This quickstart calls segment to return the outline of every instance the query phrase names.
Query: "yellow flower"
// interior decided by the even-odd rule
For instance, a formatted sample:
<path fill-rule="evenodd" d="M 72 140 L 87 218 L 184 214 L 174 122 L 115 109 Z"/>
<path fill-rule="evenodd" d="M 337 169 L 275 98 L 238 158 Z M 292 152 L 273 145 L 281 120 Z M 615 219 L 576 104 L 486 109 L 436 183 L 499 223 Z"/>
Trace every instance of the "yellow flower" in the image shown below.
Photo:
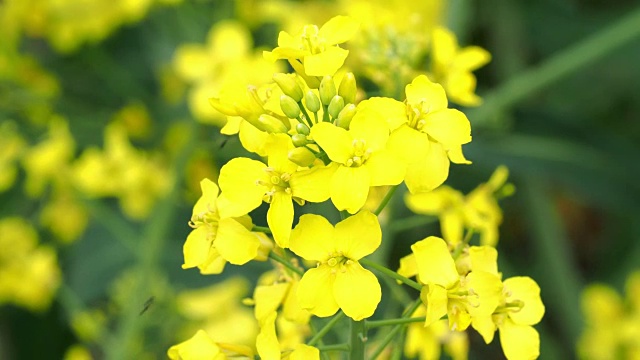
<path fill-rule="evenodd" d="M 297 292 L 298 299 L 301 307 L 307 309 L 316 316 L 325 317 L 333 315 L 341 308 L 348 317 L 358 320 L 372 316 L 381 298 L 381 289 L 376 276 L 361 266 L 357 260 L 374 252 L 381 243 L 381 230 L 376 216 L 367 211 L 363 211 L 340 222 L 334 227 L 323 217 L 311 214 L 302 215 L 298 224 L 292 232 L 290 247 L 293 252 L 307 260 L 318 261 L 318 266 L 307 271 L 300 281 Z"/>
<path fill-rule="evenodd" d="M 432 236 L 418 242 L 411 246 L 417 263 L 419 281 L 426 285 L 421 292 L 421 298 L 427 307 L 425 326 L 430 325 L 447 314 L 451 330 L 464 331 L 475 317 L 490 315 L 498 305 L 502 288 L 502 284 L 498 275 L 484 270 L 475 270 L 463 275 L 459 275 L 454 261 L 443 239 Z"/>
<path fill-rule="evenodd" d="M 278 38 L 278 46 L 271 52 L 265 51 L 264 55 L 266 59 L 273 61 L 280 59 L 287 59 L 294 68 L 300 75 L 317 76 L 334 75 L 343 64 L 348 55 L 348 50 L 342 49 L 337 45 L 348 41 L 355 33 L 360 25 L 354 20 L 346 16 L 336 16 L 319 28 L 315 25 L 306 25 L 301 32 L 294 37 L 286 32 L 281 31 Z"/>
<path fill-rule="evenodd" d="M 237 265 L 241 265 L 257 257 L 260 241 L 257 234 L 249 232 L 252 226 L 250 218 L 246 216 L 241 218 L 221 217 L 217 199 L 218 195 L 218 187 L 208 179 L 201 180 L 202 196 L 194 206 L 191 224 L 194 229 L 188 236 L 183 248 L 184 254 L 184 260 L 183 269 L 191 268 L 197 266 L 202 274 L 218 274 L 222 272 L 227 261 Z"/>
<path fill-rule="evenodd" d="M 485 50 L 477 46 L 471 46 L 460 49 L 455 36 L 452 32 L 442 27 L 438 27 L 433 30 L 432 49 L 431 53 L 433 65 L 432 66 L 434 76 L 436 81 L 442 84 L 448 95 L 451 100 L 462 105 L 469 106 L 476 106 L 481 104 L 482 100 L 474 93 L 476 85 L 476 78 L 471 72 L 483 66 L 490 61 L 491 55 Z"/>
<path fill-rule="evenodd" d="M 286 135 L 272 137 L 269 147 L 268 166 L 261 162 L 247 158 L 234 158 L 221 168 L 219 182 L 222 193 L 221 197 L 228 206 L 221 209 L 224 216 L 237 216 L 248 213 L 258 207 L 264 200 L 270 204 L 267 214 L 267 222 L 273 233 L 275 240 L 279 247 L 287 248 L 294 215 L 293 200 L 303 205 L 305 200 L 313 202 L 323 202 L 329 198 L 328 186 L 320 181 L 323 177 L 314 174 L 322 174 L 329 170 L 319 167 L 298 171 L 298 165 L 288 160 L 287 153 L 293 146 Z"/>
<path fill-rule="evenodd" d="M 463 157 L 461 146 L 471 141 L 470 128 L 470 123 L 463 113 L 457 110 L 447 108 L 448 104 L 446 95 L 441 85 L 431 82 L 425 75 L 419 75 L 405 88 L 406 98 L 404 103 L 389 98 L 372 98 L 364 101 L 358 105 L 362 112 L 382 114 L 387 121 L 392 132 L 389 137 L 388 144 L 389 149 L 408 166 L 404 179 L 411 193 L 431 191 L 443 183 L 448 176 L 449 168 L 449 161 L 460 164 L 466 164 L 471 163 Z"/>
<path fill-rule="evenodd" d="M 334 173 L 324 173 L 328 176 L 323 182 L 329 183 L 332 202 L 338 210 L 346 210 L 353 214 L 362 208 L 366 201 L 371 186 L 395 185 L 401 183 L 404 176 L 404 168 L 386 147 L 388 136 L 388 127 L 383 118 L 372 113 L 358 112 L 351 122 L 349 131 L 328 123 L 318 123 L 311 128 L 311 135 L 315 141 L 326 153 L 333 162 Z"/>
<path fill-rule="evenodd" d="M 17 175 L 17 169 L 16 162 L 25 146 L 25 142 L 19 134 L 16 128 L 16 124 L 10 121 L 5 121 L 0 124 L 0 193 L 10 188 L 13 184 Z"/>
<path fill-rule="evenodd" d="M 183 342 L 169 348 L 167 354 L 170 359 L 175 360 L 223 360 L 227 358 L 218 346 L 205 331 L 199 330 L 193 337 Z"/>

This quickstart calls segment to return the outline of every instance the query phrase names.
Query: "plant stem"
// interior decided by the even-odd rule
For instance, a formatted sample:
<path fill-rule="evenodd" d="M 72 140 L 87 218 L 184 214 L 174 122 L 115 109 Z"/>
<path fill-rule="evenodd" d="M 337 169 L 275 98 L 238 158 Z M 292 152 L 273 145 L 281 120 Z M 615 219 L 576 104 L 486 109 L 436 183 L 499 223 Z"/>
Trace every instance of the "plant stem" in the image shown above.
<path fill-rule="evenodd" d="M 352 320 L 351 323 L 350 350 L 349 360 L 364 360 L 365 350 L 365 343 L 367 339 L 366 331 L 365 322 L 364 320 L 356 321 Z"/>
<path fill-rule="evenodd" d="M 452 254 L 452 257 L 455 261 L 460 256 L 465 246 L 468 245 L 474 233 L 474 229 L 470 228 L 469 228 L 464 238 L 461 243 L 459 243 Z"/>
<path fill-rule="evenodd" d="M 251 231 L 256 232 L 262 232 L 266 234 L 272 234 L 271 229 L 268 227 L 258 226 L 254 225 Z"/>
<path fill-rule="evenodd" d="M 422 285 L 395 272 L 381 265 L 367 259 L 363 258 L 359 260 L 361 264 L 374 269 L 384 274 L 402 282 L 403 283 L 419 291 L 423 290 L 422 289 Z"/>
<path fill-rule="evenodd" d="M 404 327 L 407 324 L 399 324 L 394 326 L 394 327 L 381 342 L 379 346 L 373 352 L 369 358 L 374 360 L 383 352 L 386 347 Z M 422 302 L 420 298 L 419 298 L 403 313 L 403 317 L 410 317 L 414 312 L 421 304 Z"/>
<path fill-rule="evenodd" d="M 370 329 L 383 326 L 414 323 L 417 322 L 424 322 L 427 317 L 423 316 L 421 317 L 404 318 L 390 319 L 370 321 L 367 321 L 366 324 L 367 329 Z"/>
<path fill-rule="evenodd" d="M 273 251 L 269 251 L 269 258 L 281 264 L 295 273 L 301 276 L 305 273 L 303 270 L 294 266 L 288 261 L 284 258 L 277 254 Z"/>
<path fill-rule="evenodd" d="M 334 315 L 332 319 L 321 329 L 311 338 L 307 344 L 311 346 L 314 346 L 325 335 L 334 327 L 337 322 L 341 320 L 344 316 L 344 312 L 340 311 L 335 315 Z"/>
<path fill-rule="evenodd" d="M 320 346 L 315 347 L 318 348 L 321 352 L 336 351 L 350 351 L 350 345 L 347 343 L 343 343 L 341 344 L 336 344 Z"/>
<path fill-rule="evenodd" d="M 399 186 L 400 185 L 393 185 L 389 190 L 381 202 L 378 207 L 374 212 L 376 216 L 380 214 L 389 202 L 397 190 Z"/>
<path fill-rule="evenodd" d="M 395 233 L 421 226 L 431 224 L 437 222 L 438 218 L 433 216 L 415 215 L 395 220 L 389 224 L 390 230 Z"/>

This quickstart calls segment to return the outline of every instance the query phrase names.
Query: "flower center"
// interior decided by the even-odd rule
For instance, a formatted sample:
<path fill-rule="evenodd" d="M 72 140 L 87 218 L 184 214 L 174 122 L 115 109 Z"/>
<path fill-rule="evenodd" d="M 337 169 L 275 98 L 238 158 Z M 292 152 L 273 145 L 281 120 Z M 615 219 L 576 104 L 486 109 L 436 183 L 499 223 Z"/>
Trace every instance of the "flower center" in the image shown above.
<path fill-rule="evenodd" d="M 212 209 L 208 206 L 207 210 L 197 214 L 194 214 L 189 222 L 189 226 L 195 229 L 201 226 L 208 226 L 212 228 L 217 229 L 219 220 L 220 218 L 219 214 L 216 210 Z"/>
<path fill-rule="evenodd" d="M 406 112 L 408 120 L 408 124 L 410 127 L 419 131 L 422 131 L 426 123 L 424 118 L 430 111 L 430 106 L 424 106 L 425 102 L 421 101 L 420 103 L 416 104 L 406 104 Z"/>
<path fill-rule="evenodd" d="M 347 271 L 346 266 L 351 265 L 354 261 L 343 255 L 341 251 L 330 255 L 329 259 L 325 263 L 326 265 L 332 268 L 331 271 L 332 274 L 336 274 L 339 271 L 343 273 Z"/>
<path fill-rule="evenodd" d="M 372 151 L 367 148 L 366 141 L 363 139 L 354 139 L 352 143 L 353 152 L 353 156 L 347 160 L 345 165 L 349 167 L 358 167 L 364 164 L 368 160 L 370 156 Z"/>
<path fill-rule="evenodd" d="M 319 28 L 315 25 L 308 25 L 303 28 L 303 31 L 301 35 L 301 39 L 305 49 L 311 52 L 311 54 L 318 54 L 323 52 L 325 47 L 324 45 L 325 41 L 318 36 L 319 32 Z"/>
<path fill-rule="evenodd" d="M 290 178 L 291 180 L 291 174 L 287 173 L 281 173 L 270 167 L 264 168 L 264 170 L 268 177 L 268 181 L 263 178 L 256 181 L 256 185 L 261 185 L 266 187 L 269 189 L 265 192 L 264 201 L 270 203 L 274 194 L 281 191 L 290 194 L 292 193 L 289 183 Z"/>

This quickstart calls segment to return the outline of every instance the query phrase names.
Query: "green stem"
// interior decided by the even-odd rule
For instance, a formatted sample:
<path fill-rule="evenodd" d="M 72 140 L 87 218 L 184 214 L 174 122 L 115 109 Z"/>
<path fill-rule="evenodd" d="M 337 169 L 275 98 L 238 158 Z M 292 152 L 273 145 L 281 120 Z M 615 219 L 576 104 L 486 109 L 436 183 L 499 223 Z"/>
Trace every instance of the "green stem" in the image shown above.
<path fill-rule="evenodd" d="M 365 356 L 365 343 L 367 339 L 367 332 L 364 320 L 356 321 L 352 320 L 351 322 L 350 351 L 349 360 L 364 360 Z"/>
<path fill-rule="evenodd" d="M 300 102 L 299 100 L 298 105 L 306 120 L 305 122 L 309 127 L 310 129 L 313 125 L 313 123 L 311 118 L 306 110 L 306 109 L 301 101 Z"/>
<path fill-rule="evenodd" d="M 394 220 L 390 225 L 389 223 L 390 231 L 396 233 L 417 227 L 431 224 L 435 223 L 438 219 L 437 217 L 431 216 L 416 215 Z"/>
<path fill-rule="evenodd" d="M 367 329 L 371 329 L 373 328 L 392 325 L 405 324 L 420 322 L 424 322 L 427 317 L 424 316 L 420 317 L 404 318 L 390 319 L 370 321 L 367 321 L 366 324 Z"/>
<path fill-rule="evenodd" d="M 400 185 L 396 185 L 392 187 L 391 187 L 381 202 L 378 207 L 374 212 L 376 216 L 380 214 L 389 202 L 397 190 L 399 186 Z"/>
<path fill-rule="evenodd" d="M 330 119 L 328 111 L 328 105 L 322 105 L 323 113 L 323 122 L 330 122 Z"/>
<path fill-rule="evenodd" d="M 386 347 L 395 337 L 407 324 L 399 324 L 394 326 L 394 327 L 385 337 L 380 344 L 370 356 L 369 358 L 374 360 L 383 352 Z M 403 313 L 403 317 L 410 317 L 415 311 L 422 303 L 420 297 Z"/>
<path fill-rule="evenodd" d="M 267 234 L 272 234 L 271 229 L 268 227 L 258 226 L 254 225 L 251 231 L 256 232 L 261 232 Z"/>
<path fill-rule="evenodd" d="M 569 75 L 579 71 L 621 46 L 640 36 L 640 6 L 623 18 L 606 28 L 570 47 L 540 64 L 527 70 L 512 78 L 494 90 L 484 96 L 485 101 L 482 107 L 468 111 L 468 117 L 478 123 L 485 122 L 491 117 L 513 105 L 521 101 Z"/>
<path fill-rule="evenodd" d="M 273 251 L 272 251 L 270 252 L 269 253 L 269 258 L 281 264 L 295 273 L 301 276 L 305 273 L 303 270 L 294 266 L 288 261 L 284 258 L 277 254 Z"/>
<path fill-rule="evenodd" d="M 455 261 L 460 256 L 466 245 L 468 245 L 473 235 L 475 229 L 469 228 L 466 233 L 465 237 L 460 244 L 459 243 L 452 254 L 452 257 Z"/>
<path fill-rule="evenodd" d="M 321 329 L 311 338 L 307 344 L 311 346 L 313 346 L 321 340 L 323 336 L 327 334 L 337 323 L 339 321 L 344 317 L 344 312 L 340 311 L 335 315 L 334 315 L 332 319 Z"/>
<path fill-rule="evenodd" d="M 418 283 L 401 275 L 396 272 L 389 269 L 379 264 L 364 258 L 358 260 L 361 264 L 374 269 L 388 276 L 400 281 L 405 284 L 419 291 L 422 291 L 422 286 Z"/>
<path fill-rule="evenodd" d="M 319 346 L 315 347 L 322 352 L 335 351 L 350 351 L 350 345 L 347 343 L 343 343 L 339 344 L 335 344 L 329 345 Z"/>

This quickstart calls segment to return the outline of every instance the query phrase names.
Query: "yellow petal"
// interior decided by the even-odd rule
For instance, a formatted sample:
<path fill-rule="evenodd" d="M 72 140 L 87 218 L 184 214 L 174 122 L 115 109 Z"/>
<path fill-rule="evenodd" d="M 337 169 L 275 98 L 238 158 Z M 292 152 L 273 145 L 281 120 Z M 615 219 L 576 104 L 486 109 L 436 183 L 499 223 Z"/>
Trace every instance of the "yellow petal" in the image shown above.
<path fill-rule="evenodd" d="M 411 248 L 416 257 L 420 280 L 426 284 L 436 284 L 448 289 L 458 282 L 459 278 L 454 261 L 443 239 L 431 236 L 412 244 Z"/>
<path fill-rule="evenodd" d="M 357 262 L 345 265 L 344 271 L 338 271 L 336 275 L 333 289 L 333 293 L 338 304 L 346 315 L 357 321 L 370 317 L 374 312 L 381 299 L 381 287 L 376 277 L 369 271 L 365 269 Z"/>
<path fill-rule="evenodd" d="M 474 293 L 478 295 L 478 304 L 474 303 L 473 306 L 468 307 L 468 312 L 473 316 L 486 316 L 492 314 L 501 301 L 503 286 L 500 277 L 496 274 L 489 273 L 484 271 L 474 270 L 466 276 L 467 286 Z"/>
<path fill-rule="evenodd" d="M 324 51 L 318 54 L 312 55 L 308 55 L 304 57 L 304 66 L 306 75 L 313 76 L 333 76 L 342 66 L 350 51 L 337 47 L 333 46 L 328 48 Z"/>
<path fill-rule="evenodd" d="M 312 346 L 304 344 L 299 344 L 289 356 L 289 360 L 320 360 L 320 353 L 318 349 Z"/>
<path fill-rule="evenodd" d="M 296 294 L 298 298 L 301 307 L 308 310 L 313 314 L 319 317 L 327 317 L 333 315 L 338 311 L 339 307 L 335 299 L 333 292 L 333 288 L 335 276 L 332 272 L 332 268 L 322 264 L 321 266 L 308 270 L 303 276 L 299 283 Z"/>
<path fill-rule="evenodd" d="M 350 123 L 349 132 L 353 139 L 365 140 L 367 151 L 375 152 L 385 147 L 389 136 L 389 130 L 388 125 L 384 118 L 379 114 L 361 112 L 357 112 Z"/>
<path fill-rule="evenodd" d="M 224 357 L 220 350 L 213 340 L 208 336 L 206 332 L 202 330 L 199 330 L 192 338 L 179 344 L 173 346 L 168 350 L 167 354 L 170 359 L 178 360 L 185 359 L 215 359 L 213 360 L 223 359 Z"/>
<path fill-rule="evenodd" d="M 261 328 L 256 340 L 256 348 L 261 359 L 270 360 L 280 360 L 280 345 L 276 336 L 275 321 L 278 312 L 273 311 L 267 316 L 265 318 L 261 324 Z"/>
<path fill-rule="evenodd" d="M 359 103 L 357 107 L 358 113 L 362 112 L 365 114 L 380 114 L 386 121 L 390 130 L 393 131 L 408 121 L 406 113 L 406 105 L 403 103 L 394 99 L 381 97 L 372 97 Z"/>
<path fill-rule="evenodd" d="M 267 213 L 267 220 L 269 227 L 272 231 L 276 244 L 283 248 L 289 248 L 289 238 L 293 222 L 294 212 L 293 204 L 291 194 L 281 191 L 276 191 L 273 195 L 269 209 Z"/>
<path fill-rule="evenodd" d="M 504 287 L 510 295 L 507 299 L 507 301 L 519 300 L 524 303 L 524 307 L 520 311 L 508 313 L 510 317 L 516 324 L 527 325 L 533 325 L 538 323 L 542 318 L 545 312 L 545 308 L 540 297 L 540 289 L 537 283 L 532 279 L 528 277 L 512 277 L 504 281 Z"/>
<path fill-rule="evenodd" d="M 208 228 L 205 226 L 201 226 L 191 231 L 191 232 L 188 236 L 183 247 L 184 261 L 182 268 L 184 269 L 196 267 L 205 261 L 208 255 L 209 250 L 211 247 L 211 239 L 208 238 Z"/>
<path fill-rule="evenodd" d="M 423 131 L 442 144 L 443 144 L 446 150 L 458 145 L 465 144 L 471 141 L 471 128 L 470 123 L 465 114 L 455 109 L 443 109 L 443 110 L 432 112 L 425 118 L 425 124 Z"/>
<path fill-rule="evenodd" d="M 365 203 L 369 192 L 370 182 L 370 177 L 369 172 L 365 166 L 353 167 L 340 166 L 336 171 L 331 181 L 331 198 L 333 203 L 339 211 L 345 210 L 353 214 L 360 210 Z"/>
<path fill-rule="evenodd" d="M 325 23 L 320 29 L 318 33 L 318 38 L 324 38 L 326 44 L 333 45 L 343 43 L 347 41 L 353 37 L 359 28 L 359 23 L 354 19 L 348 16 L 339 15 L 332 18 Z"/>
<path fill-rule="evenodd" d="M 492 247 L 488 246 L 471 246 L 469 249 L 469 254 L 471 263 L 471 267 L 472 271 L 483 271 L 497 275 L 498 275 L 497 258 L 498 254 L 496 249 Z"/>
<path fill-rule="evenodd" d="M 496 329 L 496 326 L 493 320 L 491 314 L 483 316 L 476 316 L 472 317 L 472 326 L 483 338 L 486 344 L 491 343 L 494 337 Z"/>
<path fill-rule="evenodd" d="M 418 131 L 404 124 L 392 132 L 388 140 L 387 147 L 397 157 L 407 163 L 411 164 L 429 156 L 430 143 L 428 135 L 420 131 Z"/>
<path fill-rule="evenodd" d="M 445 211 L 440 215 L 441 229 L 444 239 L 453 246 L 457 246 L 463 239 L 464 223 L 464 218 L 462 213 L 458 211 L 452 210 L 454 211 Z"/>
<path fill-rule="evenodd" d="M 307 260 L 311 260 L 322 261 L 328 258 L 329 254 L 333 253 L 335 250 L 334 229 L 327 219 L 321 216 L 313 214 L 303 214 L 300 218 L 298 223 L 291 233 L 289 249 L 299 256 Z"/>
<path fill-rule="evenodd" d="M 405 203 L 410 210 L 418 214 L 437 215 L 444 211 L 449 207 L 454 206 L 458 203 L 462 206 L 463 196 L 460 192 L 445 185 L 433 190 L 434 191 L 415 194 L 407 193 L 405 196 Z"/>
<path fill-rule="evenodd" d="M 345 164 L 349 158 L 351 158 L 353 152 L 352 139 L 347 130 L 337 127 L 332 124 L 323 122 L 315 125 L 311 129 L 311 135 L 318 145 L 320 145 L 332 161 L 342 164 Z"/>
<path fill-rule="evenodd" d="M 198 214 L 217 210 L 216 200 L 218 196 L 219 190 L 217 185 L 207 178 L 201 180 L 200 184 L 202 195 L 199 199 L 194 206 L 193 211 L 194 216 Z"/>
<path fill-rule="evenodd" d="M 447 310 L 448 298 L 446 289 L 441 286 L 434 284 L 430 284 L 423 288 L 420 294 L 420 298 L 427 308 L 424 326 L 430 326 L 447 314 Z"/>
<path fill-rule="evenodd" d="M 215 247 L 211 247 L 208 252 L 208 256 L 204 262 L 198 265 L 201 274 L 206 275 L 214 274 L 218 274 L 222 273 L 227 262 L 219 253 Z"/>
<path fill-rule="evenodd" d="M 451 162 L 458 164 L 471 164 L 472 162 L 466 159 L 462 151 L 462 147 L 458 145 L 450 147 L 447 151 L 447 154 Z"/>
<path fill-rule="evenodd" d="M 345 256 L 353 260 L 358 260 L 374 252 L 380 246 L 382 235 L 380 226 L 377 216 L 368 211 L 364 210 L 338 223 L 335 228 L 334 236 L 337 250 L 342 252 Z"/>
<path fill-rule="evenodd" d="M 268 166 L 281 173 L 294 173 L 297 169 L 297 165 L 288 159 L 288 151 L 294 148 L 290 137 L 285 134 L 272 134 L 269 138 L 265 146 L 266 146 L 268 159 Z"/>
<path fill-rule="evenodd" d="M 269 138 L 270 134 L 269 134 L 258 129 L 252 125 L 248 122 L 243 120 L 239 127 L 239 138 L 242 145 L 246 150 L 250 152 L 255 153 L 261 156 L 267 156 L 266 149 L 266 144 Z"/>
<path fill-rule="evenodd" d="M 535 359 L 539 357 L 540 340 L 538 332 L 533 327 L 526 325 L 518 325 L 507 319 L 505 321 L 499 328 L 500 332 L 500 341 L 505 355 L 508 360 L 524 360 Z"/>
<path fill-rule="evenodd" d="M 324 202 L 330 198 L 330 187 L 331 179 L 339 165 L 335 163 L 331 163 L 330 165 L 324 166 L 315 166 L 308 170 L 304 170 L 293 173 L 289 182 L 293 196 L 312 202 Z"/>
<path fill-rule="evenodd" d="M 415 258 L 415 254 L 412 253 L 408 255 L 401 258 L 399 262 L 400 264 L 399 268 L 396 272 L 400 275 L 410 278 L 417 275 L 418 273 L 417 263 Z"/>
<path fill-rule="evenodd" d="M 437 111 L 442 109 L 446 109 L 448 104 L 445 92 L 441 85 L 430 81 L 425 75 L 420 75 L 414 79 L 411 84 L 407 85 L 405 89 L 407 103 L 415 106 L 422 103 L 424 104 L 420 108 L 424 110 Z"/>
<path fill-rule="evenodd" d="M 221 190 L 226 198 L 237 206 L 233 207 L 234 213 L 228 213 L 224 214 L 225 217 L 232 216 L 241 216 L 246 214 L 259 206 L 265 193 L 268 189 L 264 186 L 256 183 L 257 180 L 264 179 L 266 175 L 264 171 L 266 165 L 258 161 L 246 158 L 234 158 L 222 167 L 220 171 L 219 184 Z"/>
<path fill-rule="evenodd" d="M 241 266 L 257 256 L 260 243 L 257 237 L 235 220 L 231 218 L 225 218 L 220 220 L 214 245 L 224 259 L 233 264 Z"/>
<path fill-rule="evenodd" d="M 256 319 L 260 322 L 264 321 L 272 312 L 275 312 L 282 303 L 285 296 L 290 287 L 290 283 L 277 283 L 272 285 L 260 285 L 255 288 L 254 295 L 255 304 L 254 311 Z"/>
<path fill-rule="evenodd" d="M 452 67 L 458 70 L 468 71 L 472 71 L 477 69 L 483 66 L 488 63 L 491 59 L 491 54 L 483 48 L 476 46 L 470 46 L 462 49 L 456 55 L 452 64 Z"/>
<path fill-rule="evenodd" d="M 240 130 L 240 124 L 245 121 L 240 117 L 234 116 L 229 116 L 228 115 L 226 124 L 221 128 L 220 133 L 226 135 L 232 135 L 237 134 Z"/>
<path fill-rule="evenodd" d="M 405 177 L 405 182 L 408 188 L 411 193 L 417 193 L 430 191 L 441 185 L 448 177 L 450 163 L 446 153 L 441 145 L 437 143 L 431 143 L 430 150 L 426 158 L 417 158 L 415 162 L 408 165 Z"/>
<path fill-rule="evenodd" d="M 370 186 L 396 185 L 401 183 L 403 180 L 405 175 L 406 169 L 405 165 L 394 156 L 390 151 L 385 150 L 381 150 L 372 154 L 365 164 L 365 165 L 369 171 L 371 181 Z"/>
<path fill-rule="evenodd" d="M 432 35 L 432 54 L 434 63 L 438 66 L 444 66 L 448 67 L 451 62 L 453 61 L 454 57 L 458 50 L 458 44 L 454 34 L 446 28 L 438 26 L 434 29 Z"/>

